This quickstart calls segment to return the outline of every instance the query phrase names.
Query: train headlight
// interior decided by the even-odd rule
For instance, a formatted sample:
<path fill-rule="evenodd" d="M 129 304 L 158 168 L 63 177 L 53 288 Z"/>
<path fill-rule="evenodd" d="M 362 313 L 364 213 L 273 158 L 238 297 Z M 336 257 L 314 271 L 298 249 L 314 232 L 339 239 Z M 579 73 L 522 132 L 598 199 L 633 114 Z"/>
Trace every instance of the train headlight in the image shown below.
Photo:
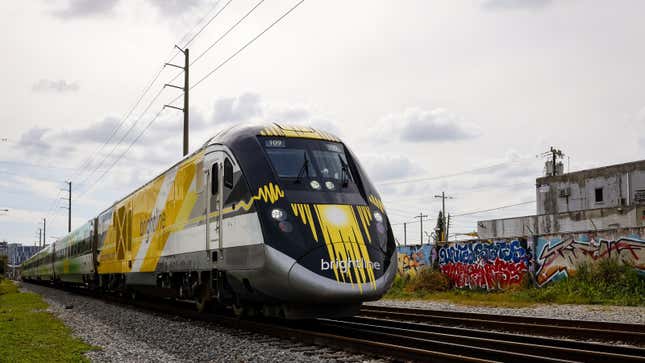
<path fill-rule="evenodd" d="M 383 218 L 382 214 L 377 211 L 376 210 L 373 214 L 374 218 L 377 221 L 375 222 L 381 223 L 383 222 Z"/>
<path fill-rule="evenodd" d="M 279 221 L 284 221 L 286 218 L 286 212 L 283 210 L 279 208 L 276 208 L 271 211 L 271 216 L 274 220 Z"/>
<path fill-rule="evenodd" d="M 334 183 L 330 181 L 326 181 L 325 184 L 326 188 L 329 190 L 334 190 L 335 188 L 335 187 Z"/>
<path fill-rule="evenodd" d="M 287 221 L 280 221 L 278 225 L 279 228 L 282 232 L 289 233 L 293 231 L 293 225 Z"/>
<path fill-rule="evenodd" d="M 319 190 L 321 188 L 321 184 L 317 181 L 316 180 L 312 180 L 310 183 L 311 188 L 317 190 Z"/>

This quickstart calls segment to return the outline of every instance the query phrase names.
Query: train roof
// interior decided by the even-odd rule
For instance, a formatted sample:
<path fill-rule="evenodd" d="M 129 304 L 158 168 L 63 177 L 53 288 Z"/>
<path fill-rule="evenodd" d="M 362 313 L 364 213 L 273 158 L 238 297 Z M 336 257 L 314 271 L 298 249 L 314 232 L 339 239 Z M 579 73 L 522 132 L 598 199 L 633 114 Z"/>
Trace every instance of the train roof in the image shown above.
<path fill-rule="evenodd" d="M 340 139 L 331 133 L 307 126 L 300 126 L 275 123 L 268 124 L 256 124 L 236 125 L 221 131 L 208 141 L 204 146 L 212 144 L 226 144 L 240 138 L 263 136 L 276 137 L 301 138 L 340 142 Z"/>
<path fill-rule="evenodd" d="M 118 203 L 127 198 L 186 160 L 190 159 L 209 146 L 217 144 L 230 144 L 237 140 L 247 138 L 261 136 L 286 137 L 293 138 L 301 138 L 340 142 L 340 139 L 334 135 L 325 131 L 319 130 L 306 126 L 298 126 L 275 123 L 259 123 L 255 124 L 239 124 L 221 130 L 205 142 L 202 146 L 191 153 L 183 157 L 159 174 L 121 198 L 115 201 L 108 207 L 100 212 L 99 216 L 107 212 L 111 209 Z"/>

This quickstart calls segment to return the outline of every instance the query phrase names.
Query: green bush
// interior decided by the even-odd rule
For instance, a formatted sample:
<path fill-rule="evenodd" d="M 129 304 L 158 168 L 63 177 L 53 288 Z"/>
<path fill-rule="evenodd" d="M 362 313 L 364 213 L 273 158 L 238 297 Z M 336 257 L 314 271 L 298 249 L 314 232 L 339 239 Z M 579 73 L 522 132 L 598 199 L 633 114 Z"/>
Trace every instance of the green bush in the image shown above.
<path fill-rule="evenodd" d="M 421 291 L 430 292 L 436 292 L 447 291 L 451 286 L 450 280 L 443 274 L 440 271 L 428 268 L 420 270 L 414 277 L 410 278 L 410 281 L 408 285 L 405 289 L 409 292 Z"/>
<path fill-rule="evenodd" d="M 582 304 L 605 304 L 628 305 L 645 305 L 645 281 L 633 266 L 623 264 L 616 259 L 604 259 L 594 263 L 587 263 L 577 266 L 576 273 L 566 279 L 554 282 L 542 288 L 532 289 L 530 294 L 538 302 L 577 303 Z"/>

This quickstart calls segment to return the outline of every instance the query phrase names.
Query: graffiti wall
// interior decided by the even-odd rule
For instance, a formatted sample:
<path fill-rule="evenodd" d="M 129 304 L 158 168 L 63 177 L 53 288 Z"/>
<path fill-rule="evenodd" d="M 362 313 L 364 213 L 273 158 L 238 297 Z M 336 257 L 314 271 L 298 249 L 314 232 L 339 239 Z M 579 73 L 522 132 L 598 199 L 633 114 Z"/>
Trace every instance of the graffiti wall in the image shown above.
<path fill-rule="evenodd" d="M 415 275 L 417 271 L 423 268 L 428 268 L 432 266 L 432 262 L 436 259 L 436 252 L 430 245 L 424 244 L 426 245 L 414 246 L 405 246 L 407 247 L 400 246 L 397 248 L 398 258 L 398 271 L 400 275 L 406 274 Z"/>
<path fill-rule="evenodd" d="M 439 249 L 439 265 L 441 272 L 449 278 L 455 287 L 462 288 L 494 290 L 502 290 L 514 286 L 520 286 L 522 282 L 528 273 L 530 254 L 527 254 L 526 241 L 522 240 L 513 240 L 509 241 L 471 241 L 452 243 Z"/>
<path fill-rule="evenodd" d="M 513 287 L 519 287 L 527 279 L 535 285 L 540 286 L 574 275 L 578 266 L 584 263 L 593 263 L 605 259 L 614 258 L 619 262 L 633 266 L 645 276 L 645 227 L 616 229 L 608 231 L 539 236 L 527 239 L 482 240 L 462 241 L 448 244 L 440 248 L 437 255 L 430 245 L 398 247 L 398 268 L 400 274 L 414 274 L 422 268 L 431 267 L 436 257 L 441 272 L 449 278 L 454 286 L 460 288 L 495 290 L 503 290 Z"/>
<path fill-rule="evenodd" d="M 619 262 L 631 265 L 645 273 L 645 229 L 635 229 L 615 230 L 607 232 L 592 232 L 538 237 L 536 243 L 537 258 L 538 268 L 536 272 L 536 283 L 540 286 L 575 274 L 576 267 L 584 263 L 592 263 L 603 259 L 614 258 Z"/>

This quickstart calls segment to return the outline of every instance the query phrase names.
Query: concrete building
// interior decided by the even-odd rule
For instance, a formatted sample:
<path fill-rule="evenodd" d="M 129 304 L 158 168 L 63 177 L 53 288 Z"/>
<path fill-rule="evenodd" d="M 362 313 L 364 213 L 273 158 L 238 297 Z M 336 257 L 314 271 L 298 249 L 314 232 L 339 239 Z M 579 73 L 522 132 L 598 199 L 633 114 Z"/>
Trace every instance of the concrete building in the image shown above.
<path fill-rule="evenodd" d="M 536 178 L 536 198 L 537 206 L 536 215 L 503 219 L 478 221 L 478 237 L 485 239 L 522 237 L 585 231 L 601 231 L 622 228 L 645 227 L 645 160 L 580 171 L 559 175 Z"/>
<path fill-rule="evenodd" d="M 536 179 L 536 188 L 537 214 L 553 214 L 594 209 L 619 208 L 645 204 L 645 160 L 580 171 L 554 176 L 547 176 Z"/>

